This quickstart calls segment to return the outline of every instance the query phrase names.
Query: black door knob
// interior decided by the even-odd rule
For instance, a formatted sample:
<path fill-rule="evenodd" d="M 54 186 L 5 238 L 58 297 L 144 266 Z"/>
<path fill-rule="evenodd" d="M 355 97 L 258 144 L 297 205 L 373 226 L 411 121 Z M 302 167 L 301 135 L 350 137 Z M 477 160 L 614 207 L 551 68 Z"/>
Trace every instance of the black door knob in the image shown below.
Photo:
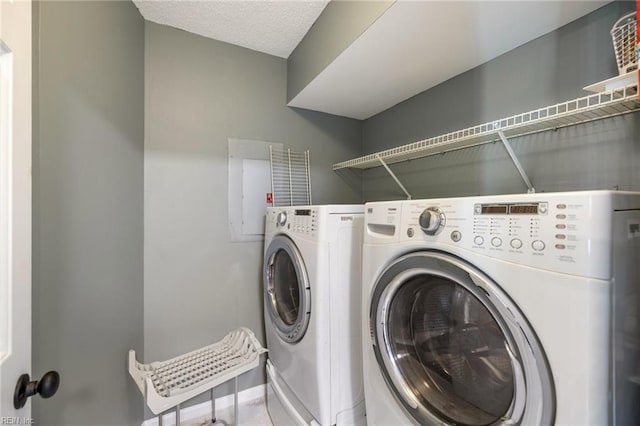
<path fill-rule="evenodd" d="M 30 378 L 28 374 L 21 375 L 17 382 L 14 394 L 14 408 L 17 409 L 24 407 L 28 398 L 38 393 L 43 398 L 49 398 L 55 394 L 58 389 L 60 380 L 59 373 L 55 371 L 49 371 L 43 375 L 40 381 L 30 381 Z"/>

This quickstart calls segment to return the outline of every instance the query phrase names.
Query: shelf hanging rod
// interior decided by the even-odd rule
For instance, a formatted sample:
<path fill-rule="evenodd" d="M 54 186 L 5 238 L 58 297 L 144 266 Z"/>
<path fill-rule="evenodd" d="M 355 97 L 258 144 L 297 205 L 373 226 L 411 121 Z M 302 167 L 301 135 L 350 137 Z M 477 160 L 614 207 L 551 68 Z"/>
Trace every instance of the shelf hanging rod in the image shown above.
<path fill-rule="evenodd" d="M 376 157 L 389 174 L 394 180 L 397 184 L 400 187 L 407 197 L 407 200 L 411 200 L 412 198 L 410 194 L 404 186 L 393 172 L 384 161 L 379 154 L 374 154 L 376 155 Z"/>
<path fill-rule="evenodd" d="M 498 130 L 497 133 L 501 140 L 511 159 L 521 176 L 528 188 L 527 193 L 535 193 L 535 190 L 531 182 L 518 159 L 509 142 L 502 130 Z"/>

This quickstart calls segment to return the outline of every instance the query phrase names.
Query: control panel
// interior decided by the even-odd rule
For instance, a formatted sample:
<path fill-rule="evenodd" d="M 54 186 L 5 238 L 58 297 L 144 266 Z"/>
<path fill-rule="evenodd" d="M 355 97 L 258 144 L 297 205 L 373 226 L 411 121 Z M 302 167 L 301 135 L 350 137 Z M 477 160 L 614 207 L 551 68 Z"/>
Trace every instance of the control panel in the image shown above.
<path fill-rule="evenodd" d="M 541 202 L 515 203 L 474 203 L 473 226 L 474 246 L 479 247 L 485 246 L 497 249 L 504 248 L 522 252 L 526 251 L 525 242 L 529 244 L 533 254 L 540 253 L 546 250 L 549 239 L 542 239 L 541 225 L 547 224 L 546 217 L 549 210 L 549 204 L 546 200 Z M 566 235 L 557 234 L 557 238 L 565 239 Z M 566 249 L 560 244 L 556 244 L 557 249 Z M 574 245 L 571 249 L 575 249 Z"/>
<path fill-rule="evenodd" d="M 611 275 L 611 228 L 613 210 L 611 193 L 607 191 L 586 191 L 569 193 L 525 194 L 391 202 L 369 203 L 365 209 L 365 243 L 392 243 L 415 243 L 426 248 L 447 250 L 451 246 L 503 260 L 560 272 L 606 279 Z"/>
<path fill-rule="evenodd" d="M 309 208 L 283 207 L 281 208 L 268 208 L 266 216 L 266 233 L 281 231 L 285 231 L 296 234 L 313 236 L 316 234 L 318 221 L 318 211 L 314 208 Z"/>

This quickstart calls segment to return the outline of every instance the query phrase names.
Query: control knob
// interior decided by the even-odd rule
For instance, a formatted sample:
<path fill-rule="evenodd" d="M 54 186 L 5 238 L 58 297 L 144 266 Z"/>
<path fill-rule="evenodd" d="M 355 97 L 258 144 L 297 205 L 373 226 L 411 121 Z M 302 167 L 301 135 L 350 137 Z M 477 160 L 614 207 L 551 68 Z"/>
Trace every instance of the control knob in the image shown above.
<path fill-rule="evenodd" d="M 441 210 L 436 207 L 429 207 L 422 212 L 419 217 L 419 224 L 424 233 L 428 235 L 434 235 L 438 233 L 444 225 L 445 218 L 444 214 Z"/>
<path fill-rule="evenodd" d="M 286 212 L 283 211 L 277 214 L 276 223 L 281 227 L 285 225 L 287 220 L 287 216 Z"/>

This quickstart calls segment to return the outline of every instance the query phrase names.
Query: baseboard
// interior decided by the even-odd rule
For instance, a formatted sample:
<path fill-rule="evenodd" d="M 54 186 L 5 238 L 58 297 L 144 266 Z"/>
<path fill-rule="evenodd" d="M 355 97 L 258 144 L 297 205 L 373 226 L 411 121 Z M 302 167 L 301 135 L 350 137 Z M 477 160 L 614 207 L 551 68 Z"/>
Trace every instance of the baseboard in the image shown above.
<path fill-rule="evenodd" d="M 211 402 L 208 401 L 181 409 L 181 423 L 194 424 L 201 424 L 205 423 L 211 419 Z M 266 396 L 266 385 L 263 384 L 238 392 L 238 405 L 254 402 L 265 401 Z M 232 393 L 231 395 L 216 398 L 216 418 L 228 421 L 233 419 L 233 413 L 234 397 Z M 175 426 L 175 411 L 163 414 L 163 426 Z M 159 426 L 158 416 L 142 422 L 142 426 Z"/>

